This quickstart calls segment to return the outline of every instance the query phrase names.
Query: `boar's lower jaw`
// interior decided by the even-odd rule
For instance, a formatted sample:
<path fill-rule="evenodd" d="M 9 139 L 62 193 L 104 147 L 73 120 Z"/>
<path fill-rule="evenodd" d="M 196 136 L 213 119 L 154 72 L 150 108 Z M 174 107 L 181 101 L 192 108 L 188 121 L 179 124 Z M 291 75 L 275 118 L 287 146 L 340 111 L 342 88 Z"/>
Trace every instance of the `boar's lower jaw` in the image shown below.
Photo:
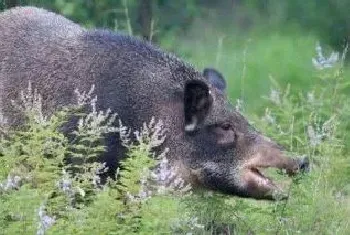
<path fill-rule="evenodd" d="M 247 197 L 251 197 L 257 199 L 277 200 L 282 199 L 286 199 L 287 197 L 283 192 L 283 190 L 279 187 L 270 179 L 265 176 L 256 168 L 245 168 L 242 173 L 241 178 L 243 182 L 244 186 L 244 190 L 247 196 Z"/>
<path fill-rule="evenodd" d="M 259 171 L 259 169 L 264 168 L 275 168 L 285 170 L 290 177 L 300 172 L 300 160 L 295 159 L 287 157 L 284 154 L 276 145 L 271 142 L 265 142 L 256 148 L 256 152 L 249 157 L 249 159 L 244 162 L 240 165 L 239 173 L 240 189 L 244 194 L 244 196 L 253 198 L 258 199 L 265 199 L 272 200 L 285 199 L 288 197 L 283 194 L 283 190 L 275 184 L 272 180 L 268 178 Z"/>

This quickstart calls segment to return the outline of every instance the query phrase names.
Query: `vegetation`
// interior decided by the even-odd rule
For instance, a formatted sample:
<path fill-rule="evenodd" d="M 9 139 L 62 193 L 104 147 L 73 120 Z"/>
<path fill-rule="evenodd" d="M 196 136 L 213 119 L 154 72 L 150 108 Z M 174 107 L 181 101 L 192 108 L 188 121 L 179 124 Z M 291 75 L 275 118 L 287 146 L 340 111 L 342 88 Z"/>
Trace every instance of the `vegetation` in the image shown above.
<path fill-rule="evenodd" d="M 148 39 L 154 40 L 164 48 L 174 52 L 201 69 L 211 65 L 222 71 L 228 81 L 228 92 L 232 102 L 259 130 L 285 146 L 290 155 L 307 156 L 311 159 L 310 173 L 288 180 L 276 170 L 269 170 L 267 174 L 279 179 L 280 184 L 284 185 L 290 196 L 288 200 L 273 202 L 259 201 L 226 196 L 211 192 L 195 192 L 172 174 L 164 153 L 159 156 L 152 155 L 152 148 L 160 144 L 165 135 L 161 130 L 162 122 L 155 118 L 145 125 L 135 134 L 138 140 L 136 144 L 130 144 L 128 140 L 131 134 L 108 109 L 98 114 L 94 108 L 93 89 L 87 93 L 77 93 L 77 107 L 57 113 L 50 117 L 41 116 L 40 91 L 33 91 L 29 85 L 18 105 L 28 114 L 25 130 L 1 137 L 0 149 L 0 234 L 228 234 L 347 234 L 350 228 L 350 137 L 349 130 L 350 102 L 348 94 L 350 85 L 347 61 L 347 45 L 344 41 L 348 22 L 346 12 L 348 1 L 287 1 L 256 1 L 252 0 L 228 1 L 175 1 L 159 0 L 153 1 L 152 26 Z M 54 9 L 89 27 L 97 25 L 121 30 L 146 37 L 139 22 L 139 1 L 113 1 L 23 0 L 0 2 L 3 9 L 12 2 L 24 4 L 29 3 Z M 104 166 L 92 162 L 104 148 L 101 135 L 108 132 L 116 132 L 120 134 L 129 151 L 116 180 L 109 180 L 105 186 L 100 186 L 97 172 L 103 172 Z M 72 113 L 80 115 L 80 124 L 73 143 L 59 132 L 59 127 Z M 81 105 L 90 105 L 92 112 L 87 115 L 80 114 Z M 67 155 L 73 159 L 72 164 L 63 164 Z M 342 53 L 329 53 L 340 48 Z M 169 9 L 175 9 L 170 15 Z"/>

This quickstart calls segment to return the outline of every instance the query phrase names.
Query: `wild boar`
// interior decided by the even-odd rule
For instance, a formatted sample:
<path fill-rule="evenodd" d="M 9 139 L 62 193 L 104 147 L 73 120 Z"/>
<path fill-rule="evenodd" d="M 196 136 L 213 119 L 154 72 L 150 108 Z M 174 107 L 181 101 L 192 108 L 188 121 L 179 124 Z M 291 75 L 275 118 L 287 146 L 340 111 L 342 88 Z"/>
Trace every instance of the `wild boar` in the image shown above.
<path fill-rule="evenodd" d="M 216 190 L 228 194 L 259 199 L 273 199 L 279 188 L 257 169 L 271 167 L 285 169 L 291 174 L 298 172 L 301 161 L 286 157 L 278 145 L 254 129 L 240 113 L 231 108 L 225 92 L 226 83 L 222 75 L 213 69 L 206 69 L 203 73 L 196 70 L 189 64 L 147 42 L 128 36 L 106 30 L 88 30 L 59 15 L 42 9 L 31 7 L 18 7 L 6 11 L 0 14 L 0 110 L 3 116 L 9 120 L 8 126 L 18 126 L 21 122 L 22 114 L 15 111 L 9 101 L 18 99 L 20 91 L 26 89 L 29 82 L 42 96 L 43 112 L 48 115 L 61 108 L 75 102 L 75 90 L 88 91 L 93 84 L 98 98 L 96 106 L 99 111 L 109 109 L 117 113 L 126 126 L 136 129 L 153 117 L 162 120 L 169 131 L 166 139 L 161 148 L 169 148 L 169 160 L 173 166 L 178 166 L 182 178 L 196 186 Z M 107 151 L 102 157 L 112 176 L 124 151 L 116 135 L 106 137 Z"/>

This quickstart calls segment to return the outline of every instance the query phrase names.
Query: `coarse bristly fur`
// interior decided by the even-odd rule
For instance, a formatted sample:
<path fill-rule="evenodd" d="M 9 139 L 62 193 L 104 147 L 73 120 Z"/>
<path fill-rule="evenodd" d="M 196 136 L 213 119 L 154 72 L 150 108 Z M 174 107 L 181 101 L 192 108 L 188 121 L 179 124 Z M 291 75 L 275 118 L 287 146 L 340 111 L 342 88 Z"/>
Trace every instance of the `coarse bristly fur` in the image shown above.
<path fill-rule="evenodd" d="M 272 167 L 285 168 L 291 172 L 298 168 L 298 161 L 285 157 L 277 145 L 254 130 L 242 115 L 232 109 L 227 100 L 224 89 L 226 85 L 221 74 L 213 69 L 207 69 L 204 74 L 195 70 L 192 66 L 148 43 L 132 37 L 105 30 L 87 30 L 67 19 L 52 12 L 32 7 L 21 7 L 8 10 L 0 14 L 0 112 L 8 121 L 8 126 L 20 126 L 23 114 L 13 109 L 10 101 L 18 99 L 21 90 L 25 90 L 29 82 L 42 96 L 43 110 L 46 115 L 52 114 L 56 109 L 76 103 L 74 90 L 88 91 L 93 84 L 98 98 L 96 106 L 98 110 L 110 109 L 118 114 L 125 125 L 136 129 L 153 117 L 162 120 L 169 131 L 164 146 L 169 148 L 170 162 L 179 166 L 179 173 L 191 183 L 230 194 L 261 199 L 271 199 L 277 189 L 271 181 L 256 172 L 258 167 Z M 106 139 L 107 151 L 103 157 L 112 175 L 123 152 L 123 148 L 119 143 L 117 135 L 107 135 Z"/>

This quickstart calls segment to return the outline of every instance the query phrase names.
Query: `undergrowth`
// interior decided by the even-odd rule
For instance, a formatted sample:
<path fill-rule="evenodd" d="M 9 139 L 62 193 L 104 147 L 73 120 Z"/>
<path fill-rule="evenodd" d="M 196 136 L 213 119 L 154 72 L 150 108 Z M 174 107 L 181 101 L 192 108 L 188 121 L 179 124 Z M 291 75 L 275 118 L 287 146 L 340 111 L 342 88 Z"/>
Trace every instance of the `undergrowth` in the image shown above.
<path fill-rule="evenodd" d="M 161 155 L 155 155 L 152 150 L 164 141 L 165 135 L 162 122 L 153 118 L 146 123 L 137 131 L 131 130 L 123 125 L 118 116 L 109 110 L 99 112 L 95 107 L 96 99 L 93 95 L 93 88 L 87 93 L 77 92 L 78 101 L 77 107 L 63 110 L 49 117 L 43 116 L 40 104 L 40 94 L 29 85 L 28 90 L 23 92 L 19 107 L 24 107 L 27 119 L 22 130 L 3 134 L 0 144 L 0 234 L 346 234 L 349 229 L 350 203 L 350 187 L 349 183 L 350 165 L 347 155 L 348 151 L 350 106 L 345 91 L 350 85 L 343 73 L 343 57 L 337 60 L 326 58 L 320 51 L 314 60 L 314 70 L 315 84 L 312 90 L 305 92 L 295 92 L 290 84 L 283 87 L 271 76 L 271 93 L 264 97 L 266 108 L 263 115 L 249 115 L 257 128 L 284 146 L 290 155 L 307 156 L 311 164 L 310 172 L 287 180 L 277 171 L 266 172 L 278 180 L 288 191 L 289 199 L 275 202 L 258 201 L 227 196 L 208 191 L 194 191 L 180 178 L 174 174 L 174 170 L 167 159 L 167 148 Z M 99 157 L 104 150 L 103 135 L 117 132 L 128 154 L 116 174 L 116 180 L 110 179 L 104 184 L 100 183 L 100 175 L 106 171 L 104 164 L 98 163 Z M 79 118 L 78 127 L 74 133 L 74 138 L 69 139 L 59 130 L 73 114 Z M 89 106 L 90 113 L 84 114 L 80 109 Z M 130 140 L 131 136 L 137 140 L 133 144 Z"/>

